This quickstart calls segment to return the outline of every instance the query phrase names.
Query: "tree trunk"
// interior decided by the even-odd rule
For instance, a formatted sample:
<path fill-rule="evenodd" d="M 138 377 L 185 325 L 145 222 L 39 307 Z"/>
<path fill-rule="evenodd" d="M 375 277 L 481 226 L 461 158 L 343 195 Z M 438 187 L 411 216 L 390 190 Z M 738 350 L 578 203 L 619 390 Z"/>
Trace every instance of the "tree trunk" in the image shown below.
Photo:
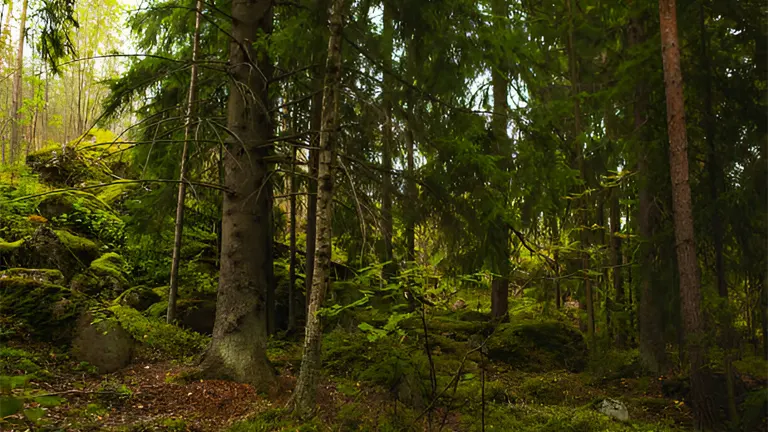
<path fill-rule="evenodd" d="M 320 141 L 320 158 L 319 162 L 317 232 L 315 263 L 311 296 L 309 303 L 301 367 L 295 391 L 290 404 L 299 417 L 306 418 L 315 412 L 318 380 L 321 366 L 320 354 L 322 337 L 322 322 L 318 313 L 330 284 L 330 274 L 332 245 L 331 241 L 332 209 L 334 186 L 335 143 L 338 124 L 338 110 L 342 61 L 341 56 L 342 16 L 344 5 L 344 0 L 333 0 L 330 21 L 331 34 L 329 38 L 325 83 L 323 93 L 322 123 Z"/>
<path fill-rule="evenodd" d="M 321 132 L 322 118 L 324 69 L 323 64 L 326 60 L 327 50 L 318 50 L 313 71 L 313 83 L 312 88 L 315 92 L 311 100 L 310 123 L 309 178 L 308 184 L 307 209 L 305 281 L 305 289 L 306 307 L 308 310 L 312 287 L 316 245 L 317 199 L 318 185 L 317 181 L 319 161 L 319 149 Z M 316 4 L 316 19 L 315 24 L 319 30 L 327 26 L 327 0 L 318 0 Z"/>
<path fill-rule="evenodd" d="M 11 129 L 10 152 L 10 164 L 15 163 L 21 149 L 20 125 L 21 119 L 21 110 L 23 94 L 22 93 L 23 61 L 23 50 L 24 46 L 28 0 L 23 0 L 22 9 L 19 25 L 19 37 L 16 61 L 16 69 L 14 73 L 14 80 L 12 109 L 11 118 L 12 116 Z"/>
<path fill-rule="evenodd" d="M 688 180 L 689 176 L 683 90 L 683 80 L 680 63 L 680 50 L 678 44 L 676 12 L 675 0 L 660 0 L 659 4 L 663 66 L 665 82 L 669 144 L 670 169 L 672 185 L 674 227 L 680 286 L 681 315 L 689 358 L 691 379 L 691 398 L 696 430 L 710 429 L 713 423 L 713 412 L 707 393 L 705 381 L 705 353 L 702 341 L 703 331 L 701 305 L 700 278 L 695 244 L 690 185 Z"/>
<path fill-rule="evenodd" d="M 382 96 L 384 119 L 382 126 L 382 225 L 383 250 L 382 262 L 387 262 L 383 270 L 383 276 L 385 280 L 393 277 L 396 273 L 397 266 L 393 254 L 393 232 L 394 228 L 392 206 L 392 161 L 395 145 L 393 135 L 393 107 L 392 96 L 394 83 L 391 74 L 394 36 L 392 4 L 384 1 L 382 43 L 383 43 L 382 62 L 385 70 L 383 74 L 382 89 Z"/>
<path fill-rule="evenodd" d="M 571 95 L 573 99 L 574 131 L 574 138 L 575 152 L 579 169 L 584 186 L 584 193 L 587 188 L 587 173 L 583 145 L 579 139 L 582 132 L 580 104 L 578 97 L 579 89 L 579 73 L 575 50 L 573 18 L 574 14 L 570 0 L 567 0 L 566 4 L 568 11 L 569 22 L 567 40 L 567 46 L 571 87 Z M 587 330 L 591 345 L 595 346 L 595 328 L 594 305 L 592 283 L 590 275 L 590 256 L 587 250 L 589 242 L 589 233 L 585 230 L 589 228 L 588 205 L 588 199 L 585 194 L 579 199 L 580 205 L 576 211 L 581 213 L 578 218 L 580 227 L 581 253 L 581 259 L 587 315 Z"/>
<path fill-rule="evenodd" d="M 406 145 L 406 168 L 408 176 L 406 180 L 406 190 L 409 203 L 416 203 L 418 199 L 418 192 L 415 177 L 415 165 L 414 161 L 415 141 L 414 137 L 413 124 L 409 115 L 409 119 L 406 125 L 407 130 L 405 131 Z M 405 232 L 407 261 L 412 262 L 416 260 L 415 247 L 415 223 L 416 215 L 412 208 L 411 210 L 405 212 L 406 221 Z M 412 106 L 409 102 L 409 109 L 412 110 Z"/>
<path fill-rule="evenodd" d="M 296 168 L 298 149 L 297 145 L 291 145 L 291 165 L 290 188 L 290 229 L 289 274 L 288 299 L 288 330 L 292 331 L 296 326 L 295 295 L 296 268 L 297 244 L 297 197 L 299 189 L 298 180 L 296 173 Z M 286 115 L 289 113 L 286 107 Z"/>
<path fill-rule="evenodd" d="M 639 180 L 637 225 L 641 241 L 639 259 L 639 276 L 640 282 L 638 312 L 638 334 L 640 359 L 645 369 L 656 374 L 661 373 L 667 363 L 663 337 L 661 316 L 654 294 L 654 270 L 656 255 L 652 239 L 658 211 L 654 205 L 650 185 L 649 143 L 647 141 L 646 111 L 648 106 L 648 91 L 642 79 L 638 79 L 635 91 L 634 118 L 635 135 L 638 137 L 635 145 L 637 152 L 637 169 Z M 644 22 L 638 18 L 631 20 L 629 30 L 629 46 L 635 47 L 642 44 L 645 40 Z"/>
<path fill-rule="evenodd" d="M 167 323 L 172 324 L 176 317 L 176 302 L 178 290 L 178 274 L 182 242 L 185 198 L 187 181 L 187 162 L 189 142 L 191 138 L 195 109 L 197 86 L 197 60 L 199 48 L 200 30 L 202 11 L 202 0 L 197 0 L 195 26 L 193 38 L 191 73 L 188 95 L 187 114 L 185 126 L 185 134 L 181 158 L 178 191 L 174 238 L 174 245 L 171 264 L 169 296 L 167 312 Z"/>
<path fill-rule="evenodd" d="M 493 242 L 498 242 L 494 246 L 494 265 L 493 272 L 499 274 L 493 276 L 491 287 L 491 318 L 502 318 L 507 316 L 508 312 L 509 282 L 510 264 L 509 231 L 504 219 L 500 217 L 491 225 L 489 239 Z M 507 129 L 508 119 L 508 78 L 506 74 L 505 60 L 499 52 L 491 65 L 491 72 L 493 100 L 492 131 L 496 147 L 495 152 L 500 158 L 501 165 L 506 167 L 508 162 L 504 159 L 510 157 Z M 508 17 L 508 5 L 502 0 L 494 0 L 491 5 L 493 14 L 496 20 L 494 26 L 499 33 L 507 31 L 506 24 Z M 501 204 L 506 206 L 507 186 L 503 181 L 493 186 L 505 198 Z"/>
<path fill-rule="evenodd" d="M 215 324 L 211 344 L 201 365 L 204 377 L 225 378 L 252 384 L 262 391 L 275 382 L 275 372 L 266 357 L 267 329 L 265 299 L 269 287 L 273 282 L 271 168 L 267 160 L 270 153 L 268 142 L 273 134 L 270 119 L 268 84 L 273 72 L 266 48 L 261 44 L 254 44 L 272 31 L 272 2 L 268 0 L 232 0 L 232 38 L 229 60 L 231 79 L 228 107 L 228 127 L 234 136 L 228 140 L 224 163 L 226 191 L 224 195 L 222 209 L 222 248 Z"/>
<path fill-rule="evenodd" d="M 723 230 L 720 212 L 719 196 L 722 175 L 718 160 L 716 138 L 716 119 L 713 113 L 713 101 L 711 76 L 712 72 L 709 55 L 709 39 L 706 29 L 706 12 L 704 2 L 700 6 L 700 55 L 704 77 L 704 116 L 702 120 L 702 128 L 705 132 L 707 143 L 709 148 L 707 166 L 709 175 L 709 184 L 712 203 L 712 232 L 715 260 L 715 271 L 718 293 L 726 305 L 722 318 L 721 339 L 720 343 L 725 352 L 723 361 L 726 377 L 726 388 L 728 399 L 728 417 L 731 422 L 738 423 L 738 415 L 734 384 L 734 374 L 732 369 L 733 355 L 733 349 L 737 335 L 733 330 L 731 310 L 729 304 L 723 253 Z"/>
<path fill-rule="evenodd" d="M 624 286 L 622 267 L 622 241 L 619 235 L 621 231 L 621 217 L 619 197 L 620 189 L 617 187 L 612 190 L 610 208 L 610 238 L 611 264 L 613 268 L 613 290 L 615 294 L 615 306 L 619 313 L 618 317 L 615 321 L 615 342 L 618 347 L 622 348 L 626 346 L 626 336 L 627 324 L 624 316 L 626 312 Z"/>

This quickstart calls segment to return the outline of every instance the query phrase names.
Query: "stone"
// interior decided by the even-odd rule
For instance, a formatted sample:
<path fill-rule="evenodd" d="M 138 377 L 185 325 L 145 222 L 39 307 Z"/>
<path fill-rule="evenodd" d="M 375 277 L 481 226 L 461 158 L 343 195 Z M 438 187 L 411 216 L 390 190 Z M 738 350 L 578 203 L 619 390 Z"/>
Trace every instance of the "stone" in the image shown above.
<path fill-rule="evenodd" d="M 535 371 L 542 371 L 554 369 L 566 369 L 576 373 L 582 371 L 586 365 L 588 356 L 588 348 L 581 332 L 567 324 L 557 321 L 542 322 L 532 321 L 504 324 L 500 325 L 490 338 L 487 344 L 489 358 L 496 361 L 500 361 L 522 370 Z"/>
<path fill-rule="evenodd" d="M 93 317 L 90 313 L 85 313 L 79 318 L 75 338 L 72 344 L 72 354 L 77 361 L 84 361 L 96 367 L 100 373 L 111 373 L 123 368 L 129 364 L 133 354 L 135 342 L 131 335 L 125 330 L 120 325 L 113 317 L 94 322 Z"/>
<path fill-rule="evenodd" d="M 465 309 L 467 306 L 466 302 L 462 299 L 459 299 L 453 304 L 451 309 L 454 311 Z"/>
<path fill-rule="evenodd" d="M 66 280 L 60 270 L 54 269 L 36 269 L 14 268 L 13 268 L 0 271 L 0 278 L 17 277 L 55 285 L 65 285 Z"/>
<path fill-rule="evenodd" d="M 131 288 L 123 293 L 119 298 L 120 303 L 133 308 L 139 311 L 144 311 L 154 304 L 160 302 L 162 298 L 150 288 L 144 285 L 140 285 Z"/>
<path fill-rule="evenodd" d="M 597 411 L 607 416 L 620 421 L 629 421 L 629 415 L 627 407 L 621 402 L 617 400 L 613 399 L 605 399 L 597 404 Z"/>
<path fill-rule="evenodd" d="M 15 251 L 11 260 L 15 267 L 19 267 L 39 269 L 55 269 L 60 271 L 66 280 L 70 279 L 82 269 L 90 265 L 92 261 L 98 257 L 98 245 L 91 240 L 76 235 L 66 230 L 52 230 L 45 226 L 40 226 L 29 239 L 25 240 L 21 246 Z"/>

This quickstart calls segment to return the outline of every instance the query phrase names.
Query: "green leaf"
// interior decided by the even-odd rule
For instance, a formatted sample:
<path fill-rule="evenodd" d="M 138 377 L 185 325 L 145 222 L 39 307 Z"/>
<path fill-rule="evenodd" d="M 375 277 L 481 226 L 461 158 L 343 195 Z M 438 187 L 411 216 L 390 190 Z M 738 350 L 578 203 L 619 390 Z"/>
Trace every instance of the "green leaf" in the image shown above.
<path fill-rule="evenodd" d="M 33 409 L 28 409 L 24 410 L 24 414 L 27 418 L 29 420 L 32 422 L 36 422 L 42 418 L 45 414 L 45 410 L 42 408 L 31 408 Z"/>
<path fill-rule="evenodd" d="M 0 418 L 8 417 L 9 416 L 15 414 L 21 410 L 23 406 L 23 404 L 21 400 L 11 396 L 7 396 L 5 397 L 0 397 Z"/>
<path fill-rule="evenodd" d="M 63 402 L 63 400 L 61 397 L 53 396 L 39 396 L 34 398 L 34 401 L 45 407 L 52 407 L 57 406 Z"/>

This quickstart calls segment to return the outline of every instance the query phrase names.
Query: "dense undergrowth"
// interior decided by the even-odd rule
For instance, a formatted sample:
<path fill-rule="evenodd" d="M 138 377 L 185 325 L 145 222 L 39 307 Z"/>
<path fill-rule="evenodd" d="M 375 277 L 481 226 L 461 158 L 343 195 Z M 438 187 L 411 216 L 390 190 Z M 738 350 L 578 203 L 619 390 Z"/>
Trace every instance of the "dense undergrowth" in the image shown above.
<path fill-rule="evenodd" d="M 218 418 L 215 425 L 203 422 L 203 411 L 164 410 L 161 401 L 191 394 L 201 385 L 224 385 L 198 380 L 194 368 L 209 341 L 215 309 L 217 239 L 205 217 L 191 223 L 184 240 L 178 326 L 164 323 L 170 249 L 170 219 L 145 218 L 156 196 L 164 193 L 158 186 L 126 181 L 110 182 L 108 173 L 128 167 L 94 162 L 98 154 L 55 147 L 30 156 L 29 165 L 0 172 L 0 424 L 3 430 L 143 430 L 320 431 L 330 430 L 391 431 L 415 430 L 500 431 L 667 431 L 691 429 L 684 377 L 651 376 L 640 368 L 636 349 L 619 351 L 588 345 L 577 326 L 583 312 L 577 309 L 554 310 L 533 287 L 511 299 L 509 323 L 500 323 L 489 320 L 487 293 L 476 287 L 467 291 L 467 282 L 478 284 L 482 277 L 443 279 L 434 288 L 421 292 L 434 306 L 423 307 L 402 301 L 403 289 L 433 276 L 422 268 L 387 286 L 377 279 L 378 268 L 363 269 L 347 280 L 337 280 L 323 313 L 327 323 L 323 347 L 324 372 L 318 416 L 309 422 L 297 422 L 283 410 L 301 360 L 300 331 L 277 331 L 270 341 L 268 355 L 281 376 L 282 393 L 239 399 L 222 390 L 217 403 L 241 399 L 242 415 Z M 765 363 L 748 355 L 734 363 L 745 383 L 739 397 L 741 420 L 732 430 L 755 430 L 765 423 Z M 284 329 L 288 267 L 283 256 L 276 261 L 278 327 Z M 616 400 L 628 410 L 629 420 L 621 421 L 599 411 L 604 400 Z M 153 415 L 143 414 L 145 400 L 158 402 Z M 140 371 L 159 369 L 155 375 L 144 377 Z M 87 353 L 90 346 L 102 354 Z"/>

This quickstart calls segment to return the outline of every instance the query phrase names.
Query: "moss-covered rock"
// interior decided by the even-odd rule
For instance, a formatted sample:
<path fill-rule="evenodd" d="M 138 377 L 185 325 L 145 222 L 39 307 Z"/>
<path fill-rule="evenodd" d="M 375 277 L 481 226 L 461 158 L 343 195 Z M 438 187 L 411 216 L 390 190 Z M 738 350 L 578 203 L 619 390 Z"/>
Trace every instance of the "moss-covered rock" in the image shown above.
<path fill-rule="evenodd" d="M 99 241 L 104 244 L 121 245 L 124 240 L 124 223 L 116 213 L 104 202 L 92 194 L 80 191 L 67 191 L 45 196 L 37 207 L 37 211 L 57 228 L 62 228 Z"/>
<path fill-rule="evenodd" d="M 139 188 L 139 183 L 128 181 L 116 181 L 99 189 L 96 195 L 101 201 L 114 208 L 121 206 L 124 201 L 135 191 Z"/>
<path fill-rule="evenodd" d="M 114 314 L 122 327 L 136 340 L 150 348 L 166 356 L 174 357 L 195 355 L 203 352 L 209 341 L 206 336 L 168 324 L 160 320 L 144 316 L 138 311 L 126 306 L 116 305 L 109 308 L 110 312 Z"/>
<path fill-rule="evenodd" d="M 107 174 L 108 169 L 105 165 L 70 146 L 54 146 L 29 154 L 26 159 L 26 164 L 39 175 L 41 180 L 52 185 L 62 187 L 72 187 L 87 181 L 101 182 L 110 180 Z"/>
<path fill-rule="evenodd" d="M 582 334 L 577 330 L 563 323 L 555 321 L 549 322 L 532 322 L 528 322 L 505 324 L 501 325 L 491 337 L 487 343 L 489 357 L 494 360 L 503 362 L 523 370 L 538 371 L 554 369 L 567 369 L 573 371 L 582 371 L 586 365 L 588 356 L 588 350 Z"/>
<path fill-rule="evenodd" d="M 18 253 L 23 245 L 24 241 L 23 239 L 12 242 L 7 242 L 0 238 L 0 265 L 7 266 L 13 266 L 18 261 L 17 259 Z"/>
<path fill-rule="evenodd" d="M 92 211 L 100 210 L 105 211 L 111 211 L 110 207 L 104 202 L 92 194 L 82 191 L 64 191 L 44 196 L 39 203 L 37 208 L 40 214 L 49 220 L 65 214 L 73 214 L 80 208 Z"/>
<path fill-rule="evenodd" d="M 119 296 L 117 300 L 120 304 L 125 305 L 140 311 L 145 311 L 151 306 L 161 301 L 161 296 L 154 292 L 154 290 L 144 285 L 136 286 L 129 289 Z"/>
<path fill-rule="evenodd" d="M 72 354 L 77 360 L 87 362 L 97 368 L 100 373 L 110 373 L 127 366 L 131 359 L 134 350 L 135 342 L 133 338 L 119 323 L 116 319 L 112 318 L 97 320 L 89 313 L 85 313 L 78 319 L 76 335 L 72 344 Z"/>
<path fill-rule="evenodd" d="M 57 285 L 65 285 L 66 280 L 61 272 L 56 269 L 36 269 L 14 268 L 13 268 L 0 271 L 0 278 L 7 278 L 14 277 L 28 279 L 40 282 Z"/>
<path fill-rule="evenodd" d="M 127 277 L 126 268 L 127 264 L 123 258 L 117 253 L 110 252 L 103 255 L 97 259 L 92 261 L 87 271 L 78 274 L 71 279 L 70 287 L 79 291 L 94 295 L 98 294 L 108 298 L 114 298 L 127 289 L 130 285 Z"/>
<path fill-rule="evenodd" d="M 58 269 L 64 276 L 68 280 L 78 272 L 88 267 L 92 261 L 99 256 L 98 245 L 93 241 L 76 235 L 64 230 L 52 230 L 45 226 L 40 226 L 31 237 L 23 241 L 21 245 L 14 247 L 12 252 L 2 253 L 2 259 L 4 264 L 8 266 L 39 269 Z"/>
<path fill-rule="evenodd" d="M 27 325 L 30 334 L 35 337 L 56 342 L 65 342 L 71 339 L 76 320 L 86 303 L 86 299 L 80 294 L 62 286 L 20 277 L 0 277 L 0 315 L 13 317 Z"/>
<path fill-rule="evenodd" d="M 208 335 L 212 334 L 215 320 L 216 308 L 216 298 L 215 294 L 198 294 L 194 297 L 182 297 L 177 300 L 176 310 L 177 322 L 181 327 L 201 334 Z M 166 290 L 160 301 L 147 308 L 145 314 L 150 317 L 160 319 L 164 319 L 167 312 L 167 287 L 162 288 Z"/>

